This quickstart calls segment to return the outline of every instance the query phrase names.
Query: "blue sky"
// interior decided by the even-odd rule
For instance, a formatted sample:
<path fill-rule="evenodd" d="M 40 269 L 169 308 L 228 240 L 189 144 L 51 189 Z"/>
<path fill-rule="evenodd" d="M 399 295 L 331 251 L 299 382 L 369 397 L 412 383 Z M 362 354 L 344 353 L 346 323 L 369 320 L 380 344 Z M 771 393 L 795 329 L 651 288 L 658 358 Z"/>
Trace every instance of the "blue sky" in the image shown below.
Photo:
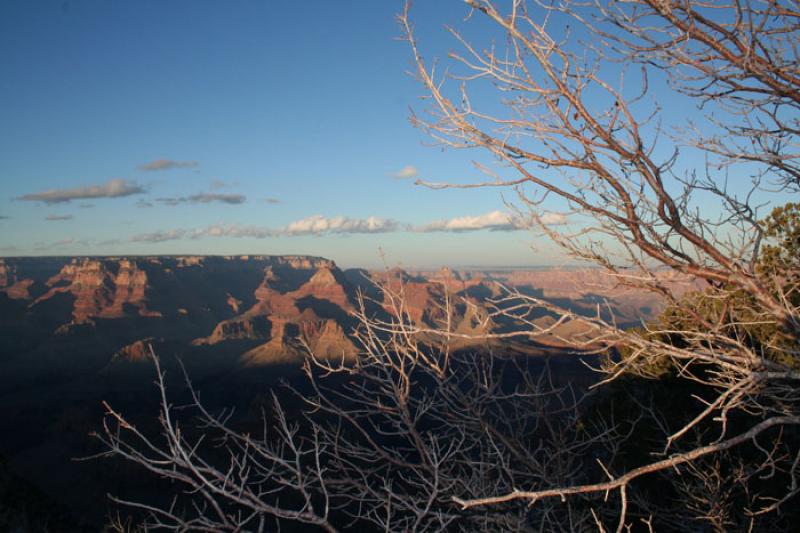
<path fill-rule="evenodd" d="M 408 45 L 397 40 L 400 33 L 394 18 L 403 3 L 387 0 L 352 2 L 308 1 L 139 1 L 78 0 L 67 2 L 2 2 L 0 10 L 0 255 L 301 253 L 327 256 L 346 266 L 378 266 L 383 260 L 407 266 L 464 265 L 543 265 L 564 262 L 554 247 L 523 231 L 502 231 L 504 203 L 498 190 L 432 190 L 413 185 L 415 177 L 435 181 L 472 181 L 486 179 L 471 163 L 481 154 L 442 150 L 409 124 L 409 108 L 420 109 L 422 89 L 406 72 L 412 68 Z M 417 34 L 428 57 L 445 55 L 455 44 L 443 25 L 457 23 L 468 13 L 462 2 L 420 0 L 413 8 Z"/>
<path fill-rule="evenodd" d="M 326 255 L 346 265 L 375 265 L 381 262 L 381 249 L 389 261 L 412 265 L 459 264 L 531 264 L 539 261 L 528 252 L 530 237 L 522 232 L 486 231 L 424 234 L 402 229 L 454 217 L 477 216 L 505 208 L 497 191 L 435 192 L 413 185 L 413 179 L 392 177 L 399 172 L 433 180 L 479 177 L 468 156 L 426 146 L 427 137 L 408 123 L 409 106 L 415 105 L 422 89 L 407 75 L 411 58 L 394 19 L 401 3 L 385 1 L 352 3 L 320 2 L 114 2 L 89 0 L 68 2 L 3 2 L 0 8 L 0 179 L 2 183 L 0 234 L 1 255 L 189 253 L 304 253 Z M 358 220 L 376 217 L 400 223 L 400 230 L 381 233 L 325 233 L 240 237 L 244 227 L 277 230 L 312 216 Z M 416 9 L 420 37 L 432 51 L 444 52 L 452 45 L 441 26 L 466 14 L 460 3 L 420 2 Z M 92 185 L 98 195 L 139 191 L 119 197 L 80 198 L 59 202 L 36 201 L 45 190 L 84 196 Z M 144 165 L 160 160 L 175 162 L 174 168 L 144 171 Z M 229 227 L 227 236 L 213 237 L 209 227 Z"/>

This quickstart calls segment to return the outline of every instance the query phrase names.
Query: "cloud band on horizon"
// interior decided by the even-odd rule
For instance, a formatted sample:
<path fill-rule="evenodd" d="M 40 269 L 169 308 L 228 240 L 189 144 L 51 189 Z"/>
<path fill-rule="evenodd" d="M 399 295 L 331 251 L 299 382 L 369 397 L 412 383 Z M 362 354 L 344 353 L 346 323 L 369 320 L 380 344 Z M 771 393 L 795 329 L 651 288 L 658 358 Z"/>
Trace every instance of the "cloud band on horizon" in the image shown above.
<path fill-rule="evenodd" d="M 484 230 L 495 231 L 510 231 L 521 230 L 527 227 L 522 220 L 501 211 L 495 211 L 477 216 L 467 216 L 437 221 L 421 226 L 413 226 L 401 223 L 395 220 L 377 217 L 353 218 L 342 216 L 327 218 L 318 214 L 295 221 L 280 229 L 273 229 L 255 226 L 244 226 L 236 224 L 218 224 L 187 231 L 182 229 L 141 234 L 133 236 L 130 240 L 134 242 L 162 242 L 186 238 L 197 239 L 208 237 L 252 238 L 261 239 L 275 237 L 318 236 L 329 234 L 372 234 L 410 231 L 419 233 L 440 232 L 455 232 L 459 233 Z M 567 216 L 557 213 L 545 213 L 541 218 L 542 222 L 549 225 L 558 225 L 567 223 Z"/>

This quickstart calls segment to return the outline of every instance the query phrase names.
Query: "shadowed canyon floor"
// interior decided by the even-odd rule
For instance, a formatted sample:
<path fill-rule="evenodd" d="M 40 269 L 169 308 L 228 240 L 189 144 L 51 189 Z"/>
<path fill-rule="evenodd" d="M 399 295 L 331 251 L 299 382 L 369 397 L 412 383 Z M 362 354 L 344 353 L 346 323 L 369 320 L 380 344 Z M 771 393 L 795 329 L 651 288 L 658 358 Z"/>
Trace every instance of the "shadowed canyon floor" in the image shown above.
<path fill-rule="evenodd" d="M 403 293 L 408 317 L 422 327 L 435 328 L 443 318 L 442 305 L 448 295 L 456 297 L 454 331 L 474 336 L 511 329 L 515 324 L 486 319 L 481 310 L 507 286 L 585 314 L 604 313 L 626 326 L 657 315 L 662 303 L 654 296 L 616 287 L 612 281 L 592 270 L 468 271 L 443 270 L 426 272 L 341 270 L 330 259 L 302 256 L 156 256 L 92 258 L 8 258 L 0 260 L 0 448 L 11 470 L 89 522 L 100 523 L 106 513 L 105 493 L 128 489 L 146 492 L 149 482 L 120 465 L 76 463 L 70 459 L 98 451 L 88 435 L 102 421 L 101 401 L 108 401 L 144 423 L 158 411 L 151 366 L 147 362 L 150 347 L 164 359 L 172 385 L 186 392 L 179 368 L 173 363 L 179 358 L 208 405 L 235 407 L 243 420 L 257 416 L 265 398 L 281 379 L 293 380 L 302 388 L 298 367 L 309 348 L 317 357 L 350 360 L 359 356 L 353 332 L 358 325 L 353 316 L 363 295 L 367 311 L 379 317 L 388 303 L 375 282 Z M 489 344 L 482 340 L 460 340 L 454 348 L 483 350 L 528 357 L 558 355 L 566 350 L 557 338 L 582 334 L 566 325 L 548 338 Z M 575 358 L 554 364 L 564 379 L 587 372 Z M 533 318 L 542 325 L 553 324 L 558 317 L 544 310 Z"/>

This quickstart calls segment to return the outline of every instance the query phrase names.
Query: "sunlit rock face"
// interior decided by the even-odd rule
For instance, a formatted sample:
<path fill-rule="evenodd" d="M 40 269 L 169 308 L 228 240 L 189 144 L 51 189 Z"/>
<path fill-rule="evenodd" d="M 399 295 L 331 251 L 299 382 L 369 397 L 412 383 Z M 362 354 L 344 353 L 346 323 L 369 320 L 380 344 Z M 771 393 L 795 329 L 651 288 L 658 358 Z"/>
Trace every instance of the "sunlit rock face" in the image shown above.
<path fill-rule="evenodd" d="M 140 269 L 136 261 L 125 259 L 74 259 L 69 263 L 64 265 L 59 273 L 49 278 L 44 284 L 50 289 L 35 300 L 35 304 L 49 300 L 59 293 L 70 293 L 74 298 L 72 314 L 72 322 L 78 324 L 90 322 L 96 318 L 121 318 L 130 313 L 137 313 L 143 316 L 161 316 L 147 309 L 145 292 L 148 288 L 147 273 Z M 27 279 L 31 286 L 37 280 Z"/>
<path fill-rule="evenodd" d="M 118 362 L 122 361 L 127 362 L 142 362 L 147 361 L 150 356 L 154 352 L 152 347 L 156 339 L 150 337 L 138 340 L 121 348 L 120 350 L 115 353 L 112 359 L 112 362 Z"/>
<path fill-rule="evenodd" d="M 354 310 L 353 300 L 354 289 L 333 262 L 311 258 L 281 257 L 272 265 L 265 267 L 262 278 L 252 295 L 253 305 L 239 313 L 243 309 L 241 300 L 232 308 L 237 315 L 218 323 L 211 335 L 193 340 L 194 345 L 213 345 L 230 340 L 260 340 L 267 341 L 242 355 L 246 364 L 253 365 L 301 360 L 308 351 L 319 357 L 353 357 L 357 350 L 344 329 L 351 320 L 348 315 Z"/>
<path fill-rule="evenodd" d="M 3 259 L 0 263 L 0 291 L 13 299 L 30 300 L 32 308 L 67 292 L 73 297 L 70 322 L 85 323 L 99 318 L 112 319 L 134 315 L 158 317 L 164 314 L 177 314 L 179 308 L 189 311 L 194 307 L 202 308 L 204 303 L 216 305 L 216 293 L 230 282 L 232 289 L 225 294 L 226 304 L 231 313 L 238 314 L 247 303 L 264 298 L 264 290 L 269 290 L 268 282 L 276 277 L 272 271 L 281 272 L 283 281 L 297 289 L 312 278 L 321 269 L 329 273 L 333 269 L 339 271 L 333 262 L 320 258 L 296 256 L 258 256 L 224 257 L 187 256 L 183 257 L 88 258 Z M 326 284 L 324 275 L 311 283 L 315 287 L 326 287 L 337 301 L 345 302 L 347 297 L 343 289 Z M 59 265 L 57 271 L 48 273 L 37 264 Z M 255 280 L 258 284 L 243 293 L 242 286 L 249 280 Z M 34 285 L 39 287 L 38 295 L 30 290 Z M 307 295 L 313 292 L 313 288 L 305 290 Z"/>
<path fill-rule="evenodd" d="M 332 260 L 307 256 L 251 256 L 210 256 L 4 259 L 0 263 L 0 295 L 18 302 L 16 319 L 25 320 L 47 328 L 36 333 L 42 338 L 54 335 L 65 337 L 61 342 L 94 336 L 94 346 L 107 343 L 115 361 L 139 360 L 146 355 L 146 339 L 167 337 L 191 347 L 224 345 L 233 341 L 251 341 L 263 347 L 255 358 L 241 354 L 248 364 L 301 359 L 309 347 L 321 353 L 354 356 L 356 349 L 350 337 L 356 290 Z"/>
<path fill-rule="evenodd" d="M 664 304 L 651 294 L 618 287 L 615 281 L 594 270 L 472 271 L 440 270 L 409 272 L 399 269 L 377 271 L 355 270 L 343 271 L 332 261 L 320 257 L 251 255 L 245 256 L 188 256 L 49 258 L 8 258 L 0 260 L 0 329 L 15 332 L 4 341 L 9 353 L 35 349 L 67 360 L 72 349 L 103 353 L 116 361 L 139 360 L 147 354 L 142 340 L 156 338 L 182 353 L 230 353 L 246 366 L 300 361 L 310 353 L 322 358 L 353 359 L 359 352 L 354 334 L 357 322 L 352 314 L 359 308 L 359 295 L 365 295 L 370 314 L 385 317 L 401 308 L 405 318 L 422 329 L 449 327 L 460 334 L 450 348 L 480 347 L 480 336 L 514 327 L 508 320 L 488 315 L 487 308 L 504 294 L 500 286 L 516 286 L 528 295 L 549 300 L 580 313 L 595 314 L 599 305 L 620 323 L 637 324 L 657 314 Z M 572 326 L 557 325 L 551 338 L 537 338 L 538 346 L 555 347 L 565 339 L 583 334 Z M 557 323 L 557 317 L 543 311 L 531 317 L 541 327 Z M 665 273 L 663 283 L 692 285 Z"/>

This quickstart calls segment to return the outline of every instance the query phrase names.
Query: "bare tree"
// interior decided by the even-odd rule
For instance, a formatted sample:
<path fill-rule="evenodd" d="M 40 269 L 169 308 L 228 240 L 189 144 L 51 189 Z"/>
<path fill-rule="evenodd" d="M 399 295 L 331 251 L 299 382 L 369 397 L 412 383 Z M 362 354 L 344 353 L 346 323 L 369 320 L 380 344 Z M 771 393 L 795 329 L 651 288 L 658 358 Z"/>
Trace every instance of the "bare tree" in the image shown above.
<path fill-rule="evenodd" d="M 192 403 L 206 429 L 219 437 L 225 461 L 207 459 L 205 443 L 189 439 L 175 421 L 162 379 L 161 441 L 155 442 L 110 407 L 101 438 L 111 456 L 121 457 L 186 486 L 188 492 L 169 509 L 123 501 L 149 513 L 153 524 L 178 530 L 263 530 L 269 517 L 334 529 L 337 525 L 388 530 L 574 530 L 670 526 L 666 503 L 650 500 L 640 489 L 641 479 L 658 475 L 678 487 L 693 517 L 722 530 L 776 514 L 798 493 L 800 401 L 798 224 L 786 210 L 763 225 L 763 208 L 785 203 L 798 191 L 799 13 L 794 4 L 774 1 L 724 3 L 692 1 L 546 2 L 467 0 L 469 18 L 483 17 L 498 33 L 483 44 L 458 29 L 449 29 L 460 49 L 451 53 L 447 70 L 423 59 L 407 6 L 398 19 L 413 53 L 415 71 L 430 105 L 411 120 L 445 146 L 489 153 L 497 162 L 488 181 L 454 184 L 423 183 L 434 188 L 511 187 L 519 194 L 519 217 L 560 245 L 569 255 L 604 269 L 618 283 L 661 294 L 669 307 L 662 320 L 630 331 L 618 327 L 612 314 L 582 315 L 548 301 L 511 290 L 474 316 L 479 321 L 505 320 L 515 328 L 487 334 L 457 329 L 455 307 L 475 304 L 443 294 L 436 327 L 412 321 L 400 285 L 384 284 L 380 315 L 360 309 L 358 337 L 363 353 L 353 366 L 310 357 L 304 369 L 313 389 L 299 427 L 288 423 L 277 401 L 262 438 L 253 438 L 230 429 L 226 418 L 204 410 L 196 396 Z M 565 322 L 579 322 L 585 335 L 559 339 L 578 353 L 607 353 L 600 383 L 613 385 L 631 375 L 654 377 L 665 368 L 701 390 L 677 426 L 666 411 L 630 396 L 637 412 L 661 438 L 658 453 L 634 463 L 619 460 L 638 429 L 637 420 L 621 421 L 596 398 L 553 381 L 551 374 L 494 353 L 494 341 L 556 334 Z M 697 105 L 693 120 L 673 129 L 669 121 L 672 102 Z M 548 226 L 544 210 L 554 198 L 572 222 L 565 226 Z M 734 484 L 747 496 L 747 508 L 731 517 Z M 559 317 L 555 326 L 543 326 L 529 317 L 543 308 Z M 670 272 L 700 289 L 688 296 L 675 290 Z M 454 346 L 483 339 L 482 349 L 456 350 Z M 474 84 L 481 84 L 480 98 L 472 98 Z M 773 490 L 759 490 L 765 478 Z"/>
<path fill-rule="evenodd" d="M 146 530 L 155 529 L 182 531 L 266 531 L 272 529 L 271 519 L 280 519 L 314 525 L 326 531 L 338 531 L 328 520 L 329 501 L 325 471 L 318 461 L 324 451 L 313 427 L 310 438 L 300 438 L 298 423 L 289 422 L 280 404 L 276 401 L 273 423 L 264 426 L 264 434 L 259 438 L 232 430 L 227 423 L 232 412 L 212 413 L 205 409 L 191 386 L 192 401 L 187 405 L 177 407 L 168 399 L 163 371 L 151 347 L 150 354 L 155 366 L 161 409 L 159 417 L 160 435 L 147 435 L 107 404 L 103 430 L 94 434 L 106 449 L 100 454 L 86 458 L 118 457 L 141 466 L 157 476 L 178 486 L 168 506 L 111 497 L 114 502 L 144 512 L 147 518 L 142 525 Z M 180 421 L 179 412 L 193 408 L 193 421 L 187 431 Z"/>
<path fill-rule="evenodd" d="M 107 404 L 104 429 L 96 434 L 105 449 L 98 457 L 120 458 L 143 467 L 173 485 L 174 497 L 169 505 L 111 497 L 116 503 L 146 514 L 145 528 L 197 531 L 267 530 L 294 521 L 333 531 L 337 528 L 384 531 L 517 530 L 587 529 L 602 512 L 580 502 L 551 502 L 532 510 L 516 503 L 501 511 L 460 511 L 451 500 L 454 494 L 477 496 L 551 482 L 584 480 L 588 472 L 585 457 L 610 458 L 627 440 L 612 421 L 602 419 L 582 420 L 581 403 L 590 399 L 569 383 L 557 383 L 541 360 L 493 355 L 491 349 L 453 350 L 458 300 L 445 292 L 436 327 L 422 327 L 409 318 L 402 283 L 382 285 L 381 318 L 363 301 L 357 316 L 362 325 L 356 333 L 363 350 L 356 364 L 315 358 L 310 350 L 304 369 L 313 391 L 293 390 L 306 405 L 302 417 L 291 423 L 274 394 L 271 414 L 263 413 L 263 433 L 257 437 L 231 428 L 229 412 L 209 413 L 193 389 L 190 403 L 177 407 L 170 402 L 159 360 L 153 355 L 158 377 L 156 384 L 161 396 L 160 435 L 148 435 Z"/>
<path fill-rule="evenodd" d="M 574 257 L 599 265 L 620 282 L 660 293 L 690 318 L 642 331 L 622 331 L 611 321 L 576 316 L 565 309 L 555 309 L 560 315 L 585 322 L 596 332 L 592 344 L 626 348 L 625 356 L 606 366 L 607 381 L 647 368 L 653 360 L 668 360 L 682 377 L 716 391 L 714 397 L 697 403 L 697 413 L 683 427 L 667 431 L 662 458 L 589 484 L 519 490 L 477 498 L 455 497 L 464 510 L 516 500 L 535 502 L 574 494 L 620 492 L 619 530 L 626 528 L 626 492 L 631 482 L 642 475 L 668 470 L 747 443 L 774 429 L 799 424 L 797 350 L 800 328 L 796 261 L 766 275 L 758 268 L 766 229 L 759 223 L 759 206 L 784 204 L 797 190 L 798 105 L 800 101 L 798 6 L 777 1 L 720 3 L 695 1 L 545 2 L 466 0 L 472 16 L 486 18 L 502 38 L 479 44 L 457 29 L 449 29 L 461 49 L 450 53 L 448 69 L 424 61 L 407 10 L 399 17 L 415 59 L 415 72 L 431 105 L 412 120 L 446 147 L 488 151 L 502 168 L 490 181 L 466 184 L 422 183 L 433 188 L 514 187 L 531 223 Z M 669 112 L 657 101 L 671 91 L 697 106 L 696 120 L 670 131 Z M 697 300 L 681 299 L 662 281 L 664 268 L 706 283 Z M 784 497 L 760 504 L 753 513 L 774 510 L 795 494 L 799 448 L 794 441 L 780 467 L 790 470 Z M 543 205 L 557 196 L 576 220 L 571 232 L 544 224 Z M 746 329 L 761 326 L 773 327 L 785 341 L 766 346 L 749 341 Z M 497 101 L 473 100 L 471 86 L 489 82 L 504 110 L 498 113 Z M 674 451 L 709 422 L 718 425 L 716 434 Z M 750 427 L 731 429 L 732 413 L 748 413 Z M 778 467 L 776 455 L 765 452 L 762 472 Z M 721 304 L 722 312 L 706 313 L 701 302 Z M 746 298 L 746 313 L 732 303 Z M 529 299 L 531 306 L 553 306 L 547 302 Z M 691 167 L 700 154 L 705 168 Z M 708 209 L 711 200 L 722 208 Z"/>

